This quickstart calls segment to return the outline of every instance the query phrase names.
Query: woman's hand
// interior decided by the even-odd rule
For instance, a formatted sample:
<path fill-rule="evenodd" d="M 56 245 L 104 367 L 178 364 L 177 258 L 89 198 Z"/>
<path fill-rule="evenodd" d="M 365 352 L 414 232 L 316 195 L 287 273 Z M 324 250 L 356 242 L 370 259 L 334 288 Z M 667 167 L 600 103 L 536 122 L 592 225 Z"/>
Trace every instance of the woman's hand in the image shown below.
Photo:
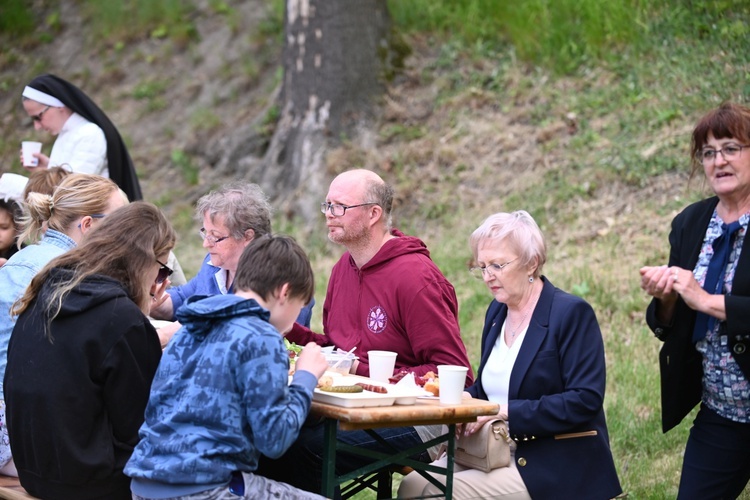
<path fill-rule="evenodd" d="M 165 281 L 159 284 L 155 283 L 152 284 L 150 290 L 151 299 L 150 310 L 150 316 L 157 319 L 167 319 L 161 306 L 171 297 L 165 292 L 171 282 L 167 278 Z"/>
<path fill-rule="evenodd" d="M 498 418 L 507 421 L 508 419 L 508 405 L 501 405 L 497 415 L 491 416 L 479 416 L 476 422 L 472 422 L 456 426 L 456 436 L 458 437 L 462 435 L 467 436 L 475 433 L 490 421 L 498 419 Z"/>
<path fill-rule="evenodd" d="M 692 271 L 685 270 L 675 266 L 669 268 L 670 274 L 669 279 L 672 285 L 672 290 L 676 293 L 680 295 L 685 302 L 691 309 L 698 310 L 699 303 L 707 299 L 708 294 L 698 283 L 695 279 Z"/>
<path fill-rule="evenodd" d="M 32 153 L 33 156 L 39 160 L 37 166 L 28 166 L 24 165 L 23 152 L 21 149 L 19 152 L 19 157 L 21 165 L 27 170 L 31 172 L 43 169 L 47 169 L 49 165 L 49 157 L 41 153 Z"/>
<path fill-rule="evenodd" d="M 673 288 L 674 281 L 673 276 L 673 270 L 680 268 L 664 266 L 645 266 L 640 269 L 641 281 L 641 288 L 648 294 L 659 300 L 676 300 L 677 296 L 677 292 Z"/>
<path fill-rule="evenodd" d="M 169 285 L 169 278 L 159 283 L 155 283 L 151 285 L 151 312 L 160 307 L 169 296 L 168 294 L 164 293 Z"/>
<path fill-rule="evenodd" d="M 696 280 L 692 271 L 675 266 L 660 266 L 656 267 L 641 267 L 641 286 L 648 294 L 662 301 L 657 313 L 661 321 L 667 322 L 672 315 L 677 297 L 681 297 L 688 307 L 694 310 L 708 314 L 722 320 L 727 319 L 724 304 L 724 296 L 720 294 L 710 294 L 704 290 Z"/>

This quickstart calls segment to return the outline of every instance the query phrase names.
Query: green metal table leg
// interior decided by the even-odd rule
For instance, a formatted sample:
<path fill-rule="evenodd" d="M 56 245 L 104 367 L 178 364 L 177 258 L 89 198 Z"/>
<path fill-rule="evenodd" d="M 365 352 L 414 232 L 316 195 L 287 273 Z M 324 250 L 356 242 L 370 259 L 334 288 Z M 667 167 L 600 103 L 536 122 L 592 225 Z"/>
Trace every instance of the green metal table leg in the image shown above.
<path fill-rule="evenodd" d="M 328 458 L 322 463 L 322 490 L 321 494 L 327 498 L 333 498 L 336 487 L 338 483 L 335 474 L 337 439 L 337 430 L 338 422 L 334 419 L 325 418 L 324 421 L 324 449 L 323 456 Z"/>
<path fill-rule="evenodd" d="M 456 429 L 456 424 L 448 424 L 447 449 L 447 461 L 445 499 L 448 500 L 452 500 L 454 465 L 455 435 Z"/>
<path fill-rule="evenodd" d="M 366 430 L 378 441 L 386 447 L 392 449 L 391 454 L 356 447 L 337 442 L 338 421 L 326 418 L 324 422 L 324 460 L 322 466 L 322 490 L 321 494 L 327 498 L 333 498 L 337 486 L 357 478 L 361 478 L 373 474 L 390 464 L 406 465 L 412 467 L 415 473 L 419 473 L 444 492 L 445 500 L 452 500 L 454 465 L 454 457 L 456 424 L 448 424 L 448 432 L 427 442 L 399 452 L 378 436 L 374 430 Z M 439 467 L 419 462 L 408 457 L 436 445 L 441 442 L 447 442 L 447 461 L 446 468 Z M 348 453 L 370 459 L 371 463 L 341 476 L 336 476 L 336 456 L 339 449 Z M 434 478 L 429 476 L 426 472 L 431 472 L 445 475 L 445 485 L 441 484 Z"/>

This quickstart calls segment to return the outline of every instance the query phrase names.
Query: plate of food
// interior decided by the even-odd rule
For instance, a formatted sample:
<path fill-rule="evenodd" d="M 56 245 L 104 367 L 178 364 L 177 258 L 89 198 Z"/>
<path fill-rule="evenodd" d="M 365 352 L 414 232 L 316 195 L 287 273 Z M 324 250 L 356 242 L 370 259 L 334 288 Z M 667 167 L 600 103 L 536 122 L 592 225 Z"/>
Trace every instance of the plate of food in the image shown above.
<path fill-rule="evenodd" d="M 397 392 L 391 392 L 392 387 L 377 383 L 363 377 L 353 376 L 332 376 L 325 373 L 320 379 L 313 395 L 313 400 L 342 407 L 366 407 L 389 406 L 393 405 L 397 397 Z"/>
<path fill-rule="evenodd" d="M 405 381 L 410 386 L 418 386 L 423 391 L 416 397 L 425 398 L 430 398 L 434 399 L 439 397 L 439 378 L 434 372 L 430 371 L 421 376 L 418 376 L 403 369 L 388 380 L 393 384 L 402 385 Z"/>

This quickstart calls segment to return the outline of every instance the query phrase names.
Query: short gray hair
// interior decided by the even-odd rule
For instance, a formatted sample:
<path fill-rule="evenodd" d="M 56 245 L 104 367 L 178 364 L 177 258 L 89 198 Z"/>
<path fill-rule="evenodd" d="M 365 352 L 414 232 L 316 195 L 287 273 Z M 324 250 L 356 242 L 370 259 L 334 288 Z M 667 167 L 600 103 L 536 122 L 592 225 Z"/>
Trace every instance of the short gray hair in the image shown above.
<path fill-rule="evenodd" d="M 472 234 L 469 240 L 474 259 L 476 260 L 479 246 L 489 241 L 498 243 L 506 240 L 518 254 L 523 266 L 529 266 L 535 258 L 539 261 L 533 276 L 537 278 L 541 275 L 541 270 L 547 258 L 547 249 L 543 234 L 535 221 L 528 212 L 521 210 L 510 213 L 497 213 L 489 216 Z"/>
<path fill-rule="evenodd" d="M 386 228 L 390 233 L 390 231 L 392 224 L 392 214 L 391 216 L 394 194 L 394 190 L 392 186 L 382 180 L 378 181 L 372 180 L 374 181 L 368 181 L 363 202 L 372 202 L 376 203 L 382 208 L 384 217 L 383 217 Z"/>
<path fill-rule="evenodd" d="M 218 216 L 224 218 L 224 223 L 234 239 L 242 239 L 248 229 L 253 229 L 255 238 L 271 233 L 271 216 L 273 210 L 266 196 L 257 184 L 240 181 L 236 181 L 224 185 L 218 189 L 210 192 L 199 199 L 196 207 L 195 218 L 201 222 L 206 213 L 212 221 Z"/>

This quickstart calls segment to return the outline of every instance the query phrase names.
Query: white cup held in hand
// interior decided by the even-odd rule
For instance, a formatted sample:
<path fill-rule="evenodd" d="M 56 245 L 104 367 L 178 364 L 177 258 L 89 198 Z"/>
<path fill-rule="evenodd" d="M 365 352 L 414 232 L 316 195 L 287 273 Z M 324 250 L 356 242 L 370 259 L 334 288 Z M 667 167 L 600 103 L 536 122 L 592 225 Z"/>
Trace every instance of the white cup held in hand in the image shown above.
<path fill-rule="evenodd" d="M 397 354 L 397 352 L 372 350 L 368 352 L 369 370 L 370 379 L 387 383 L 389 378 L 393 376 Z"/>
<path fill-rule="evenodd" d="M 439 393 L 440 404 L 457 404 L 461 403 L 468 368 L 463 366 L 451 365 L 438 365 Z"/>
<path fill-rule="evenodd" d="M 22 144 L 23 166 L 34 167 L 38 166 L 38 158 L 34 157 L 32 153 L 41 153 L 42 143 L 34 141 L 23 141 Z"/>

